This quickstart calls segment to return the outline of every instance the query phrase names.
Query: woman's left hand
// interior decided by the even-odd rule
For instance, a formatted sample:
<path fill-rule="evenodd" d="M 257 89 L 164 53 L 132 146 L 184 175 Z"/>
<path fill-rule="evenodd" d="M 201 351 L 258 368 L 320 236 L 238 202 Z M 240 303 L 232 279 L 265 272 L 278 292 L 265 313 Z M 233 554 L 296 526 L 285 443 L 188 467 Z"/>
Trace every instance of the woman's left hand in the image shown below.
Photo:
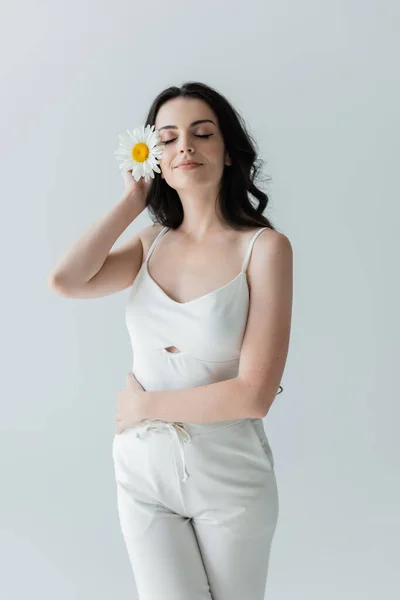
<path fill-rule="evenodd" d="M 134 426 L 146 418 L 145 409 L 145 391 L 134 376 L 132 372 L 128 372 L 126 380 L 126 388 L 119 391 L 118 395 L 116 420 L 117 422 L 117 433 L 121 433 L 125 430 Z"/>

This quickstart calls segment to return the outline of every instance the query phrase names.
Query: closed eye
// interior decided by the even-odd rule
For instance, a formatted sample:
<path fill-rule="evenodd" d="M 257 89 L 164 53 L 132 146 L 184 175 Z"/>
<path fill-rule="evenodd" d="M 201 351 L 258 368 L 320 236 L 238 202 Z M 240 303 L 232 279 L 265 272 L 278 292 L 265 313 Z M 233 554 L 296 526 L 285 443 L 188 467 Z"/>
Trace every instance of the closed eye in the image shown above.
<path fill-rule="evenodd" d="M 195 137 L 204 138 L 208 138 L 215 134 L 200 135 L 196 135 L 195 133 Z M 167 144 L 171 143 L 171 142 L 176 140 L 178 138 L 173 138 L 173 139 L 166 141 L 165 141 L 161 143 Z"/>

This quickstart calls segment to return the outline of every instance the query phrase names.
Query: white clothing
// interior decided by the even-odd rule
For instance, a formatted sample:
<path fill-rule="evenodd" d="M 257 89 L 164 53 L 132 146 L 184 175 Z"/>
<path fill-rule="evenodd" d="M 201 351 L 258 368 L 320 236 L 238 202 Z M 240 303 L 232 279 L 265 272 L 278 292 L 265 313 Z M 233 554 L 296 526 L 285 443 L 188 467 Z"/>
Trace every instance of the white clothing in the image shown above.
<path fill-rule="evenodd" d="M 279 505 L 273 455 L 261 419 L 247 418 L 211 423 L 173 423 L 147 420 L 113 437 L 113 453 L 120 524 L 141 600 L 263 600 L 271 545 L 278 518 Z M 224 286 L 184 304 L 171 299 L 149 275 L 148 262 L 159 239 L 170 229 L 165 227 L 155 239 L 130 291 L 126 311 L 126 322 L 133 349 L 133 374 L 146 391 L 172 390 L 202 385 L 237 377 L 240 352 L 248 314 L 249 298 L 246 271 L 254 241 L 265 228 L 259 229 L 251 239 L 240 273 Z M 181 352 L 172 353 L 165 349 L 175 345 Z M 180 463 L 176 459 L 176 442 L 180 453 Z"/>

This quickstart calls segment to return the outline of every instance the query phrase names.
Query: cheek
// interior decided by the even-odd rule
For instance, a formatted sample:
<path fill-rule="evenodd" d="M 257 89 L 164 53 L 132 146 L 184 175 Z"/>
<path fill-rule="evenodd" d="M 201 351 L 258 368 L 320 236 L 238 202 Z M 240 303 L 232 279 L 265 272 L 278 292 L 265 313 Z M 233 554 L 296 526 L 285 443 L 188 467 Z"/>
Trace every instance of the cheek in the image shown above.
<path fill-rule="evenodd" d="M 165 147 L 160 158 L 160 164 L 165 166 L 168 161 L 169 154 L 169 150 Z"/>
<path fill-rule="evenodd" d="M 174 156 L 171 152 L 167 151 L 164 150 L 164 151 L 160 159 L 160 167 L 164 172 L 168 170 L 172 170 L 172 165 L 174 157 Z"/>
<path fill-rule="evenodd" d="M 164 151 L 163 154 L 160 159 L 159 163 L 159 167 L 161 171 L 160 175 L 163 179 L 163 177 L 168 177 L 168 172 L 173 169 L 172 168 L 171 163 L 172 160 L 168 153 Z"/>

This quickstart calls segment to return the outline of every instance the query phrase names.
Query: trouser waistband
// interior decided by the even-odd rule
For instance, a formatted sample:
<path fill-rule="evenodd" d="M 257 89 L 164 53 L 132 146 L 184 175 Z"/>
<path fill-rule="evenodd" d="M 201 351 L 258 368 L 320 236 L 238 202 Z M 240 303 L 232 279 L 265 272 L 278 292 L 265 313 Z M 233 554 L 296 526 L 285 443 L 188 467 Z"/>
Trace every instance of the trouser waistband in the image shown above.
<path fill-rule="evenodd" d="M 174 436 L 175 434 L 179 446 L 183 468 L 183 476 L 182 481 L 186 482 L 190 475 L 187 471 L 183 443 L 191 442 L 191 437 L 188 431 L 184 427 L 183 423 L 159 421 L 160 420 L 152 421 L 147 420 L 141 422 L 137 428 L 136 435 L 137 439 L 143 437 L 148 431 L 153 430 L 159 431 L 162 430 L 169 430 Z"/>
<path fill-rule="evenodd" d="M 141 438 L 149 431 L 158 431 L 167 430 L 171 432 L 177 439 L 181 456 L 183 468 L 183 476 L 182 481 L 185 483 L 190 476 L 187 471 L 183 444 L 191 442 L 193 436 L 199 435 L 210 432 L 217 431 L 225 428 L 245 420 L 245 419 L 228 420 L 206 423 L 194 423 L 168 422 L 160 420 L 151 420 L 145 419 L 135 426 L 136 434 L 137 438 Z"/>

